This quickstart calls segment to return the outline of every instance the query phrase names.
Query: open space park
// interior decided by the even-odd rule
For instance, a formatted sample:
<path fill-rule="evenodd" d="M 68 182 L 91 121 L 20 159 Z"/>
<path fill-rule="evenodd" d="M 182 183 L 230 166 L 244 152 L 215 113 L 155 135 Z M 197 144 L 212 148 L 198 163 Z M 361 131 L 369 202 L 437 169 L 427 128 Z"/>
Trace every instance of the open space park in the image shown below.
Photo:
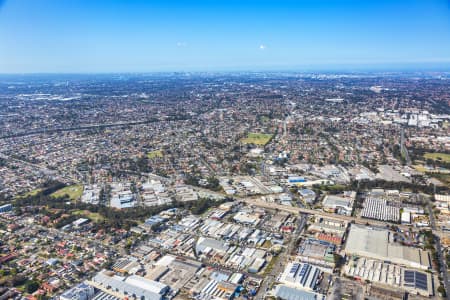
<path fill-rule="evenodd" d="M 243 144 L 248 144 L 263 145 L 263 146 L 269 143 L 273 136 L 273 134 L 255 133 L 248 133 L 247 137 L 241 140 Z"/>
<path fill-rule="evenodd" d="M 81 196 L 83 192 L 83 186 L 81 185 L 72 185 L 63 188 L 51 194 L 51 196 L 56 198 L 58 197 L 62 197 L 65 195 L 67 195 L 70 199 L 71 200 L 78 200 Z"/>

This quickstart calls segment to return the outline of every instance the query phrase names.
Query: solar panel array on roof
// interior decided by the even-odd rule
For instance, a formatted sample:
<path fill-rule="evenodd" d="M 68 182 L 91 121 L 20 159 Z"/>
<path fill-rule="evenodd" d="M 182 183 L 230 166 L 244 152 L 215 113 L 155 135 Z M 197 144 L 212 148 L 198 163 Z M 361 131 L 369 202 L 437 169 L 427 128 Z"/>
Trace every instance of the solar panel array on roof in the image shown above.
<path fill-rule="evenodd" d="M 404 275 L 404 285 L 410 287 L 414 287 L 415 284 L 414 283 L 415 280 L 414 271 L 411 271 L 405 270 Z"/>
<path fill-rule="evenodd" d="M 291 270 L 290 268 L 289 274 L 293 277 L 295 277 L 295 275 L 297 272 L 300 266 L 300 264 L 296 263 L 294 265 L 293 263 Z"/>
<path fill-rule="evenodd" d="M 427 276 L 424 274 L 419 272 L 415 272 L 415 287 L 419 289 L 426 290 L 428 290 Z"/>
<path fill-rule="evenodd" d="M 284 274 L 283 272 L 282 280 L 290 283 L 291 284 L 295 284 L 307 289 L 314 289 L 317 283 L 319 277 L 321 273 L 320 269 L 316 267 L 306 263 L 290 263 L 286 268 Z"/>
<path fill-rule="evenodd" d="M 410 287 L 423 290 L 426 291 L 428 290 L 428 284 L 427 275 L 423 273 L 417 271 L 405 270 L 404 275 L 404 284 L 406 287 Z"/>
<path fill-rule="evenodd" d="M 301 271 L 300 272 L 299 276 L 304 276 L 306 272 L 309 268 L 310 266 L 306 264 L 305 263 L 302 267 Z"/>

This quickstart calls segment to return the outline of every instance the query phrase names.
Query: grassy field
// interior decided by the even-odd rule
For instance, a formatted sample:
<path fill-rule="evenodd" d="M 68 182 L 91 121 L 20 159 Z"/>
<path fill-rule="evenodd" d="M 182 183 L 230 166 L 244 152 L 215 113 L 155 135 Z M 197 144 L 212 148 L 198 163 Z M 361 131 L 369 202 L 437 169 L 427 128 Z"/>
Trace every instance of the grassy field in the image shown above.
<path fill-rule="evenodd" d="M 450 174 L 450 170 L 441 168 L 431 169 L 426 168 L 424 165 L 420 164 L 418 165 L 413 165 L 413 168 L 418 171 L 424 173 L 442 174 Z"/>
<path fill-rule="evenodd" d="M 413 168 L 420 172 L 423 172 L 424 173 L 428 171 L 423 165 L 413 165 Z"/>
<path fill-rule="evenodd" d="M 253 133 L 248 133 L 247 137 L 241 140 L 242 143 L 246 144 L 265 145 L 272 139 L 273 135 L 273 134 Z"/>
<path fill-rule="evenodd" d="M 425 159 L 429 159 L 441 161 L 446 162 L 450 162 L 450 154 L 442 153 L 425 153 L 424 156 Z"/>
<path fill-rule="evenodd" d="M 162 158 L 163 156 L 163 152 L 160 150 L 157 150 L 153 151 L 147 153 L 147 158 L 151 159 L 156 158 Z"/>
<path fill-rule="evenodd" d="M 40 188 L 37 189 L 33 190 L 26 193 L 22 195 L 18 196 L 18 198 L 24 198 L 32 196 L 34 196 L 43 190 Z"/>
<path fill-rule="evenodd" d="M 83 192 L 83 186 L 81 185 L 71 185 L 73 186 L 68 186 L 61 189 L 51 194 L 52 197 L 61 197 L 65 195 L 68 195 L 71 200 L 78 200 L 81 196 Z"/>
<path fill-rule="evenodd" d="M 104 219 L 104 217 L 98 213 L 94 213 L 87 210 L 75 210 L 77 211 L 73 211 L 72 214 L 77 215 L 84 216 L 97 223 L 103 221 Z"/>

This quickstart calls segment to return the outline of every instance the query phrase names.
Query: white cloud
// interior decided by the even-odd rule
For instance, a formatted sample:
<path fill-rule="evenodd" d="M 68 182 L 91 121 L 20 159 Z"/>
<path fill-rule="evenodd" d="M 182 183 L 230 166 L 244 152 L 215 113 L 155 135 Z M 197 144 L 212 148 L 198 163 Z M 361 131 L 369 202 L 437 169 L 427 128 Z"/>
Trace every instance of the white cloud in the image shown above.
<path fill-rule="evenodd" d="M 260 51 L 261 49 L 262 51 L 267 49 L 267 46 L 263 44 L 262 43 L 259 47 Z"/>
<path fill-rule="evenodd" d="M 186 46 L 188 45 L 187 42 L 177 42 L 176 46 L 180 48 L 188 47 Z"/>

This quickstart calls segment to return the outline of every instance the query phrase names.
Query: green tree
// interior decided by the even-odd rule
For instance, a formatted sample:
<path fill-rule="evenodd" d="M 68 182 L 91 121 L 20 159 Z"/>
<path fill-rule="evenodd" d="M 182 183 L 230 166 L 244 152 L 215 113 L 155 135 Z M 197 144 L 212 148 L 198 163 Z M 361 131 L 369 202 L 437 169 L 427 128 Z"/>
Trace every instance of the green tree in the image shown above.
<path fill-rule="evenodd" d="M 33 280 L 29 280 L 25 283 L 24 288 L 25 286 L 25 291 L 30 294 L 34 293 L 39 287 L 39 283 L 37 281 Z"/>

